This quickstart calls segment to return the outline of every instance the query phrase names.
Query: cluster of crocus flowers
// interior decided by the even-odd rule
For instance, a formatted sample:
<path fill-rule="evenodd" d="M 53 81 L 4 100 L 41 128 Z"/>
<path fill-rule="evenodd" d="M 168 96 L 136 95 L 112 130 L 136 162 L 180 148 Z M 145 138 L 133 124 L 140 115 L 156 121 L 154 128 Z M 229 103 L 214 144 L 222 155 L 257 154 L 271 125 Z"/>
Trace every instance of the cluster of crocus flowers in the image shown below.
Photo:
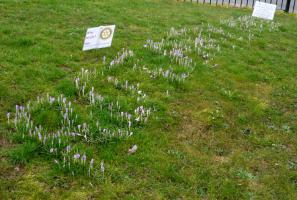
<path fill-rule="evenodd" d="M 66 101 L 68 100 L 64 97 L 60 96 L 60 100 L 61 99 L 63 100 L 61 101 L 60 102 L 58 97 L 58 102 L 60 106 L 61 110 L 62 111 L 60 111 L 63 118 L 61 121 L 61 123 L 64 128 L 68 128 L 70 130 L 74 125 L 77 119 L 77 114 L 74 114 L 74 109 L 71 101 Z"/>
<path fill-rule="evenodd" d="M 163 53 L 164 46 L 165 46 L 164 40 L 163 38 L 160 42 L 156 42 L 150 39 L 148 39 L 144 45 L 144 47 L 156 52 L 161 53 Z"/>
<path fill-rule="evenodd" d="M 72 175 L 75 175 L 75 171 L 77 167 L 81 167 L 85 169 L 85 172 L 89 177 L 94 176 L 95 176 L 94 169 L 94 158 L 90 157 L 87 156 L 85 152 L 81 153 L 77 148 L 73 148 L 71 145 L 67 145 L 64 149 L 61 150 L 61 154 L 63 158 L 63 160 L 59 162 L 59 161 L 55 159 L 55 163 L 60 167 L 72 173 Z"/>
<path fill-rule="evenodd" d="M 76 88 L 78 91 L 79 96 L 84 96 L 88 95 L 88 91 L 87 93 L 88 88 L 86 87 L 88 87 L 87 83 L 89 83 L 91 79 L 95 77 L 97 73 L 96 69 L 92 70 L 88 70 L 88 69 L 81 68 L 81 70 L 77 77 L 75 79 L 75 84 Z"/>
<path fill-rule="evenodd" d="M 132 57 L 134 56 L 134 52 L 130 50 L 126 49 L 123 49 L 119 52 L 118 52 L 117 56 L 112 60 L 108 66 L 108 69 L 111 69 L 115 67 L 116 66 L 123 64 L 127 58 Z"/>
<path fill-rule="evenodd" d="M 86 123 L 84 123 L 81 125 L 77 125 L 76 133 L 72 133 L 77 137 L 82 139 L 80 140 L 83 141 L 87 143 L 105 143 L 113 139 L 119 139 L 127 137 L 129 137 L 134 134 L 133 133 L 129 128 L 123 129 L 125 128 L 119 128 L 114 130 L 104 127 L 100 125 L 99 121 L 97 121 L 94 126 Z M 132 119 L 130 114 L 127 114 L 127 123 L 129 127 L 129 122 Z M 123 119 L 125 115 L 126 114 L 123 114 Z"/>
<path fill-rule="evenodd" d="M 175 73 L 173 68 L 170 66 L 169 68 L 161 67 L 150 69 L 144 66 L 142 67 L 138 67 L 134 67 L 134 70 L 140 69 L 143 73 L 149 74 L 150 78 L 155 79 L 160 77 L 172 82 L 176 82 L 180 83 L 185 81 L 189 76 L 190 74 L 190 70 L 186 72 L 182 73 Z"/>
<path fill-rule="evenodd" d="M 198 55 L 202 57 L 206 64 L 207 62 L 208 64 L 209 60 L 213 60 L 217 51 L 217 53 L 221 51 L 220 45 L 215 43 L 215 41 L 214 40 L 209 38 L 207 39 L 203 38 L 199 36 L 196 38 L 195 39 L 195 53 L 196 51 Z"/>
<path fill-rule="evenodd" d="M 105 143 L 113 139 L 121 139 L 129 137 L 133 135 L 133 132 L 128 129 L 120 129 L 114 130 L 107 128 L 102 128 L 100 125 L 98 128 L 98 131 L 101 133 L 96 135 L 92 138 L 90 138 L 90 142 L 97 143 Z"/>
<path fill-rule="evenodd" d="M 25 133 L 26 132 L 28 136 L 38 136 L 39 140 L 42 138 L 47 138 L 48 136 L 44 135 L 42 125 L 35 126 L 31 117 L 31 112 L 40 107 L 50 106 L 54 108 L 54 107 L 58 106 L 61 114 L 62 119 L 60 125 L 62 130 L 71 130 L 78 116 L 74 114 L 74 109 L 72 105 L 71 101 L 67 101 L 66 97 L 62 95 L 55 97 L 49 96 L 47 93 L 46 97 L 40 98 L 39 96 L 36 101 L 32 103 L 30 101 L 26 106 L 22 106 L 16 105 L 16 110 L 14 114 L 15 118 L 14 119 L 14 123 L 16 132 L 21 132 Z M 12 114 L 9 113 L 8 117 L 10 118 Z M 48 135 L 52 135 L 54 134 L 48 133 Z M 10 125 L 10 120 L 8 120 L 8 121 Z"/>
<path fill-rule="evenodd" d="M 166 39 L 166 46 L 170 47 L 172 49 L 176 49 L 181 50 L 183 54 L 187 53 L 191 53 L 192 51 L 192 39 L 190 38 L 183 40 L 179 41 L 181 40 L 177 39 L 167 41 Z M 166 55 L 166 53 L 163 54 Z"/>
<path fill-rule="evenodd" d="M 237 38 L 235 34 L 231 32 L 225 30 L 221 27 L 217 27 L 213 25 L 208 23 L 206 27 L 205 28 L 205 32 L 208 33 L 216 34 L 222 36 L 222 37 L 218 38 L 222 40 L 222 41 L 226 41 L 226 38 L 233 39 L 231 40 L 236 40 Z M 203 28 L 201 29 L 197 29 L 199 28 L 195 29 L 200 32 L 204 29 Z"/>
<path fill-rule="evenodd" d="M 242 17 L 235 18 L 221 19 L 219 24 L 227 26 L 231 28 L 236 28 L 240 30 L 249 31 L 247 30 L 252 30 L 260 32 L 263 32 L 263 30 L 266 26 L 269 32 L 276 31 L 279 29 L 280 25 L 280 23 L 272 21 L 266 20 L 259 20 L 251 16 L 240 16 Z"/>
<path fill-rule="evenodd" d="M 90 91 L 89 92 L 88 98 L 89 102 L 91 105 L 95 105 L 97 102 L 100 106 L 102 111 L 102 105 L 103 107 L 102 103 L 104 102 L 104 97 L 101 95 L 95 92 L 94 87 L 92 86 Z"/>
<path fill-rule="evenodd" d="M 22 137 L 24 137 L 26 133 L 33 129 L 33 123 L 31 118 L 30 109 L 30 102 L 26 105 L 28 106 L 24 106 L 16 105 L 15 108 L 14 119 L 13 121 L 14 127 L 16 131 L 21 133 L 22 135 Z M 8 123 L 10 124 L 11 113 L 8 113 L 7 115 Z"/>
<path fill-rule="evenodd" d="M 154 79 L 160 77 L 176 82 L 182 82 L 189 76 L 191 72 L 195 69 L 196 65 L 193 61 L 189 56 L 185 55 L 187 53 L 191 53 L 192 49 L 191 45 L 192 43 L 191 39 L 186 35 L 189 34 L 190 30 L 186 28 L 178 29 L 171 28 L 167 34 L 168 38 L 163 39 L 159 42 L 151 40 L 147 40 L 144 46 L 148 49 L 157 53 L 165 57 L 169 57 L 172 63 L 179 67 L 178 73 L 174 71 L 172 65 L 168 68 L 163 67 L 159 67 L 151 69 L 144 67 L 139 69 L 150 75 L 150 77 Z M 138 67 L 133 67 L 134 70 Z M 181 72 L 181 70 L 182 69 L 185 71 Z"/>
<path fill-rule="evenodd" d="M 83 149 L 77 149 L 76 144 L 85 143 L 89 144 L 93 143 L 97 144 L 106 142 L 112 139 L 122 139 L 133 135 L 133 125 L 137 123 L 147 122 L 149 116 L 151 111 L 143 106 L 136 107 L 135 112 L 131 114 L 127 111 L 122 110 L 122 107 L 117 99 L 115 102 L 96 93 L 95 89 L 92 85 L 93 80 L 98 77 L 97 69 L 91 70 L 82 68 L 78 75 L 74 78 L 74 83 L 77 90 L 77 98 L 83 98 L 84 102 L 88 102 L 90 110 L 89 121 L 79 124 L 78 119 L 75 102 L 68 100 L 64 95 L 52 96 L 48 94 L 43 97 L 37 97 L 37 101 L 30 102 L 25 106 L 16 105 L 16 112 L 10 112 L 6 114 L 8 125 L 14 127 L 16 134 L 22 134 L 23 139 L 32 139 L 42 146 L 46 152 L 54 157 L 54 163 L 60 167 L 68 170 L 74 175 L 78 166 L 82 166 L 87 169 L 88 176 L 94 175 L 94 158 L 88 157 L 86 153 L 85 147 L 79 147 Z M 57 127 L 50 127 L 57 130 L 50 130 L 41 124 L 36 125 L 30 114 L 35 114 L 39 109 L 44 110 L 51 109 L 58 114 L 58 122 Z M 110 121 L 115 120 L 118 127 L 109 128 L 101 126 L 98 118 L 92 114 L 92 109 L 96 109 L 99 104 L 102 111 L 107 109 L 110 113 Z M 140 84 L 133 85 L 127 80 L 122 83 L 115 79 L 113 79 L 115 85 L 127 91 L 131 92 L 137 96 L 137 102 L 141 101 L 140 98 L 143 99 L 147 98 L 146 93 L 140 89 Z M 123 64 L 126 59 L 134 55 L 133 51 L 127 50 L 123 50 L 111 63 L 112 66 Z M 103 161 L 100 165 L 100 169 L 103 174 L 105 169 Z"/>
<path fill-rule="evenodd" d="M 127 123 L 127 130 L 117 129 L 119 130 L 115 131 L 102 127 L 98 126 L 97 128 L 100 135 L 100 139 L 96 141 L 101 141 L 105 139 L 107 140 L 115 137 L 119 137 L 130 136 L 133 134 L 132 127 L 134 119 L 138 119 L 135 121 L 147 122 L 148 117 L 143 114 L 139 115 L 131 114 L 129 112 L 121 110 L 121 106 L 119 101 L 114 102 L 96 93 L 94 86 L 90 86 L 88 93 L 88 98 L 90 105 L 100 105 L 101 110 L 106 109 L 109 111 L 109 115 L 111 120 L 119 120 Z M 116 87 L 124 90 L 129 91 L 136 96 L 136 102 L 141 102 L 145 101 L 148 97 L 144 91 L 140 89 L 140 85 L 138 82 L 136 85 L 132 84 L 127 80 L 123 82 L 119 81 L 116 77 L 107 76 L 107 82 L 112 83 Z M 82 69 L 79 75 L 75 80 L 76 89 L 81 90 L 82 86 L 86 85 L 90 85 L 90 77 L 95 78 L 95 80 L 97 76 L 94 71 L 87 71 Z M 118 53 L 118 57 L 124 62 L 125 58 L 131 54 L 131 57 L 133 53 L 129 52 L 129 50 L 122 50 L 122 53 Z M 80 80 L 84 80 L 84 83 L 81 87 Z M 93 118 L 92 112 L 89 117 Z M 83 135 L 88 138 L 87 134 Z M 80 134 L 80 131 L 77 132 Z M 86 93 L 86 89 L 84 93 Z M 148 113 L 150 114 L 150 110 Z M 82 94 L 82 92 L 79 93 Z"/>
<path fill-rule="evenodd" d="M 240 16 L 242 17 L 235 18 L 221 19 L 220 22 L 221 25 L 227 25 L 228 27 L 235 28 L 237 27 L 243 30 L 246 30 L 257 26 L 257 20 L 253 18 L 255 17 L 249 16 Z"/>
<path fill-rule="evenodd" d="M 49 154 L 53 155 L 55 157 L 63 156 L 63 161 L 59 161 L 59 159 L 54 159 L 54 162 L 61 167 L 66 167 L 74 173 L 75 169 L 74 164 L 84 166 L 86 166 L 88 162 L 86 154 L 77 152 L 74 155 L 71 147 L 71 143 L 75 143 L 81 141 L 88 142 L 90 133 L 89 126 L 85 123 L 75 126 L 77 115 L 74 115 L 74 108 L 72 102 L 67 100 L 63 95 L 56 97 L 47 95 L 43 98 L 38 97 L 36 101 L 28 103 L 26 106 L 16 105 L 14 113 L 7 113 L 8 125 L 14 126 L 16 134 L 21 134 L 23 139 L 31 138 L 43 146 L 43 149 L 47 150 Z M 56 110 L 60 110 L 62 120 L 61 121 L 60 126 L 57 131 L 50 132 L 40 125 L 35 125 L 30 114 L 34 113 L 39 107 L 49 106 Z M 89 175 L 92 170 L 94 163 L 94 159 L 91 159 L 89 169 Z M 119 131 L 117 130 L 112 134 L 117 135 Z M 120 135 L 124 135 L 123 131 L 121 131 Z M 14 116 L 13 124 L 11 118 Z M 130 132 L 124 134 L 131 135 Z M 106 129 L 101 131 L 105 133 Z"/>
<path fill-rule="evenodd" d="M 78 96 L 80 97 L 87 98 L 89 102 L 91 105 L 95 105 L 97 103 L 100 105 L 101 109 L 102 109 L 104 98 L 102 95 L 95 92 L 94 86 L 91 85 L 91 80 L 96 78 L 98 74 L 96 70 L 97 69 L 91 70 L 87 70 L 83 68 L 82 68 L 79 74 L 75 79 L 75 86 L 78 91 Z"/>
<path fill-rule="evenodd" d="M 194 66 L 193 64 L 193 60 L 189 57 L 188 56 L 184 56 L 182 49 L 178 49 L 172 48 L 174 49 L 170 50 L 169 55 L 177 64 L 183 67 L 190 68 L 188 69 L 193 70 Z"/>
<path fill-rule="evenodd" d="M 167 37 L 171 38 L 172 37 L 183 36 L 187 35 L 188 31 L 189 31 L 187 27 L 184 27 L 180 29 L 177 29 L 173 27 L 171 27 L 169 31 L 167 33 Z"/>
<path fill-rule="evenodd" d="M 101 127 L 98 122 L 97 124 L 96 122 L 97 136 L 94 138 L 87 136 L 92 134 L 90 132 L 82 134 L 81 131 L 83 130 L 79 124 L 77 134 L 79 136 L 83 136 L 87 142 L 93 141 L 104 142 L 114 138 L 130 137 L 133 134 L 132 129 L 134 119 L 140 119 L 141 118 L 140 122 L 147 122 L 148 116 L 141 114 L 141 117 L 139 118 L 139 115 L 131 114 L 129 112 L 121 110 L 121 106 L 119 101 L 114 102 L 96 93 L 95 89 L 92 85 L 91 88 L 88 92 L 89 94 L 87 97 L 89 101 L 90 105 L 94 105 L 96 106 L 100 105 L 100 109 L 103 110 L 105 109 L 109 111 L 109 116 L 111 120 L 119 120 L 122 122 L 128 123 L 127 124 L 126 130 L 121 128 L 114 130 L 109 129 L 105 127 Z M 116 88 L 120 88 L 127 91 L 130 91 L 131 93 L 136 95 L 136 102 L 144 101 L 147 97 L 146 93 L 140 90 L 140 84 L 135 84 L 137 85 L 130 84 L 128 80 L 126 80 L 122 83 L 116 78 L 108 75 L 107 80 L 108 82 L 113 83 Z M 84 85 L 89 85 L 90 79 L 86 80 L 86 77 L 91 77 L 87 74 L 91 73 L 93 75 L 95 74 L 91 72 L 86 72 L 85 70 L 81 70 L 80 76 L 76 78 L 75 85 L 80 91 L 81 86 L 79 80 L 83 79 L 86 81 Z M 97 120 L 93 116 L 92 111 L 89 116 L 95 120 Z M 94 79 L 98 76 L 93 76 Z"/>
<path fill-rule="evenodd" d="M 192 59 L 188 56 L 184 54 L 187 53 L 191 53 L 193 50 L 193 44 L 192 39 L 188 36 L 191 32 L 191 30 L 186 28 L 178 29 L 171 28 L 169 32 L 167 33 L 168 37 L 168 38 L 164 39 L 164 37 L 160 42 L 156 42 L 152 40 L 147 40 L 145 46 L 145 47 L 151 50 L 159 53 L 163 55 L 164 56 L 169 56 L 171 59 L 173 61 L 178 65 L 182 67 L 189 68 L 188 70 L 192 71 L 195 67 L 195 65 Z"/>
<path fill-rule="evenodd" d="M 109 83 L 113 83 L 116 88 L 118 88 L 122 89 L 126 91 L 130 91 L 132 94 L 136 95 L 136 98 L 137 102 L 142 101 L 146 101 L 144 100 L 148 97 L 146 93 L 141 90 L 140 89 L 140 83 L 138 83 L 135 85 L 128 82 L 130 81 L 126 80 L 123 82 L 119 81 L 116 77 L 109 76 L 108 75 L 107 80 Z"/>
<path fill-rule="evenodd" d="M 144 106 L 140 106 L 136 108 L 134 112 L 135 114 L 135 121 L 139 122 L 143 122 L 145 123 L 147 122 L 149 117 L 151 114 L 151 108 L 145 108 Z"/>
<path fill-rule="evenodd" d="M 181 66 L 189 68 L 188 72 L 192 73 L 190 72 L 196 67 L 192 60 L 189 56 L 185 56 L 186 53 L 190 53 L 194 51 L 202 58 L 205 64 L 209 63 L 209 61 L 213 60 L 216 54 L 217 53 L 221 52 L 221 47 L 218 40 L 212 37 L 211 33 L 217 34 L 224 35 L 220 40 L 225 41 L 227 36 L 232 37 L 232 34 L 227 33 L 220 27 L 216 27 L 210 24 L 202 24 L 201 26 L 192 28 L 193 29 L 188 29 L 181 34 L 171 34 L 171 40 L 165 42 L 167 46 L 171 46 L 172 50 L 171 48 L 169 55 L 174 58 L 177 63 Z"/>

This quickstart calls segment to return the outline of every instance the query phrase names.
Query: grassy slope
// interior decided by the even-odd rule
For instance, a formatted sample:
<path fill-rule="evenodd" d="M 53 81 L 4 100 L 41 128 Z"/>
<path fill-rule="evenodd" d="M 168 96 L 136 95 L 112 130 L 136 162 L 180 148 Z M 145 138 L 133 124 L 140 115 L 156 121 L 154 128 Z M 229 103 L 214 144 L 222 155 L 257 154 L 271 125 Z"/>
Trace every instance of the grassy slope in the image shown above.
<path fill-rule="evenodd" d="M 38 156 L 16 171 L 7 156 L 16 146 L 1 138 L 1 194 L 5 198 L 22 199 L 66 199 L 108 198 L 131 199 L 158 199 L 193 198 L 246 199 L 252 196 L 257 199 L 297 199 L 296 116 L 296 79 L 297 23 L 296 16 L 289 16 L 278 13 L 275 19 L 283 25 L 278 33 L 265 33 L 262 38 L 255 41 L 249 46 L 234 53 L 227 51 L 215 59 L 220 67 L 212 69 L 201 66 L 187 82 L 185 90 L 176 92 L 171 100 L 165 103 L 167 119 L 165 124 L 155 121 L 140 133 L 126 141 L 98 148 L 99 155 L 106 161 L 106 169 L 111 174 L 98 185 L 90 186 L 89 181 L 82 178 L 73 179 L 67 176 L 55 175 L 51 168 L 51 161 L 43 160 Z M 119 50 L 124 47 L 137 51 L 147 38 L 160 39 L 170 27 L 179 27 L 197 25 L 203 22 L 218 24 L 220 19 L 250 14 L 249 10 L 228 9 L 178 3 L 174 1 L 161 1 L 154 0 L 128 1 L 109 0 L 107 1 L 82 1 L 62 3 L 58 1 L 0 1 L 0 47 L 0 113 L 1 125 L 5 120 L 5 113 L 13 109 L 15 104 L 20 104 L 47 92 L 54 93 L 65 92 L 64 81 L 73 77 L 80 67 L 96 67 L 103 54 L 110 58 Z M 81 52 L 82 41 L 87 27 L 115 23 L 118 27 L 112 48 L 87 52 Z M 217 108 L 223 115 L 223 123 L 229 125 L 210 128 L 209 115 Z M 126 152 L 129 146 L 135 143 L 139 146 L 139 152 L 134 156 L 128 156 Z M 241 132 L 247 128 L 253 133 L 247 136 Z M 278 127 L 274 130 L 267 128 L 267 124 Z M 5 133 L 0 126 L 0 132 Z"/>

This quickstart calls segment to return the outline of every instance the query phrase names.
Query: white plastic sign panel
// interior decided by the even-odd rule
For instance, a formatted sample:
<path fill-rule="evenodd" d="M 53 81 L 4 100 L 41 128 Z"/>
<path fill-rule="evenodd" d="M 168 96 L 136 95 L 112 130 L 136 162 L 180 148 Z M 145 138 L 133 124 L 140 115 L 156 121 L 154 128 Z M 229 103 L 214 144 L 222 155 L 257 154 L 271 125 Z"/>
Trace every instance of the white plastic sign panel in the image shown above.
<path fill-rule="evenodd" d="M 277 6 L 275 4 L 271 4 L 257 1 L 256 0 L 252 16 L 255 17 L 256 17 L 269 20 L 273 20 L 275 14 L 276 8 Z"/>
<path fill-rule="evenodd" d="M 112 25 L 108 26 L 102 26 L 90 28 L 88 28 L 85 38 L 84 44 L 83 47 L 83 51 L 94 49 L 110 47 L 112 43 L 113 36 L 115 28 L 115 25 Z"/>

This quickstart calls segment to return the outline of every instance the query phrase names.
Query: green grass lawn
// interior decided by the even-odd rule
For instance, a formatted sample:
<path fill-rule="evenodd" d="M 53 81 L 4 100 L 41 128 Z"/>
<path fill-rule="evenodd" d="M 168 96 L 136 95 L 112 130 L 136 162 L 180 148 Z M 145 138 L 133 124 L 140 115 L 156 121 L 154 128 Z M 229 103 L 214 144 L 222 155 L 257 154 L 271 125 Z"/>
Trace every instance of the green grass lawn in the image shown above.
<path fill-rule="evenodd" d="M 273 23 L 240 16 L 251 16 L 251 9 L 239 9 L 178 2 L 171 0 L 102 0 L 68 1 L 46 0 L 39 1 L 27 0 L 0 0 L 0 195 L 0 199 L 290 199 L 297 199 L 297 16 L 277 12 Z M 86 28 L 116 23 L 116 30 L 111 48 L 82 52 L 82 47 Z M 44 135 L 54 133 L 64 127 L 63 131 L 84 133 L 76 128 L 83 123 L 87 124 L 89 130 L 85 137 L 62 136 L 62 145 L 44 140 Z M 31 101 L 30 119 L 35 122 L 31 130 L 22 120 L 15 126 L 13 121 L 17 105 L 25 105 Z M 121 63 L 111 67 L 110 63 L 124 49 L 133 51 L 133 56 L 129 55 Z M 94 158 L 94 168 L 88 173 L 89 165 L 71 157 L 78 152 L 87 155 L 87 162 Z M 69 116 L 74 125 L 68 125 L 63 119 L 69 100 L 77 118 Z M 145 122 L 145 113 L 139 122 L 134 109 L 141 106 L 152 112 Z M 65 148 L 71 144 L 73 150 L 69 156 L 71 167 L 62 167 Z M 90 103 L 89 93 L 92 89 L 105 98 L 102 102 Z M 127 119 L 117 114 L 121 112 L 131 113 L 133 122 L 128 131 Z M 105 136 L 98 127 L 117 132 L 114 136 Z M 130 136 L 119 136 L 118 129 L 134 133 Z M 128 149 L 135 144 L 139 147 L 134 154 L 128 154 Z M 67 99 L 65 104 L 56 101 L 62 93 Z M 82 68 L 87 69 L 88 78 L 79 74 Z M 82 94 L 82 81 L 86 82 L 85 94 Z M 42 132 L 43 140 L 38 140 L 37 131 Z M 79 87 L 75 85 L 75 77 L 80 77 Z M 36 131 L 36 136 L 30 136 L 27 130 Z M 48 103 L 49 96 L 55 97 L 54 103 Z M 39 125 L 43 127 L 42 131 L 33 128 Z M 56 146 L 58 153 L 49 153 Z M 9 124 L 6 113 L 11 113 Z M 183 75 L 189 75 L 184 81 Z"/>

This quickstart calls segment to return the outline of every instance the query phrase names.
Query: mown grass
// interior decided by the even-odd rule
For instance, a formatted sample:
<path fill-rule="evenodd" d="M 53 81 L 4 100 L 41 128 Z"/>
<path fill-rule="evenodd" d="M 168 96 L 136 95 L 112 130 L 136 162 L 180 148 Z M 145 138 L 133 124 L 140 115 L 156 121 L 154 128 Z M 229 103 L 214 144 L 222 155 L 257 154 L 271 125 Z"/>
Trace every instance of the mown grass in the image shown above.
<path fill-rule="evenodd" d="M 153 81 L 143 74 L 131 71 L 134 59 L 109 74 L 135 83 L 141 82 L 144 91 L 148 93 L 159 112 L 155 116 L 146 126 L 136 128 L 137 133 L 125 140 L 109 142 L 90 147 L 98 160 L 104 160 L 106 172 L 104 178 L 95 181 L 83 176 L 72 176 L 55 168 L 51 157 L 43 154 L 42 147 L 33 142 L 11 137 L 6 128 L 6 113 L 13 111 L 15 104 L 23 104 L 47 93 L 54 95 L 63 93 L 71 99 L 75 99 L 76 92 L 73 83 L 73 78 L 80 68 L 102 68 L 102 55 L 110 59 L 122 48 L 132 49 L 143 64 L 168 64 L 168 60 L 157 54 L 144 50 L 143 45 L 148 38 L 158 40 L 164 37 L 166 32 L 172 27 L 192 27 L 208 23 L 219 26 L 219 20 L 251 14 L 250 10 L 216 7 L 171 1 L 142 0 L 138 1 L 127 0 L 123 1 L 111 0 L 105 1 L 0 1 L 0 61 L 0 91 L 1 149 L 0 182 L 2 199 L 297 199 L 296 117 L 297 97 L 296 85 L 297 17 L 277 12 L 275 20 L 281 24 L 279 31 L 273 32 L 264 32 L 256 37 L 250 44 L 246 42 L 232 41 L 237 46 L 236 51 L 226 48 L 213 60 L 218 66 L 213 68 L 203 64 L 200 59 L 196 58 L 198 66 L 189 79 L 182 85 L 173 85 L 161 79 Z M 86 52 L 81 51 L 84 35 L 87 28 L 102 24 L 117 24 L 116 32 L 112 48 Z M 102 94 L 121 99 L 127 109 L 131 109 L 133 99 L 130 94 L 115 88 L 106 82 L 99 79 L 93 82 Z M 34 114 L 36 122 L 44 124 L 48 129 L 58 127 L 57 114 L 50 110 L 43 110 Z M 127 151 L 132 144 L 138 144 L 138 149 L 135 155 L 128 155 Z M 105 118 L 98 113 L 105 124 L 112 127 L 117 125 Z M 78 107 L 83 119 L 88 117 L 88 110 Z M 226 28 L 227 31 L 233 31 L 238 36 L 246 34 L 237 29 Z M 170 96 L 164 97 L 165 90 L 169 90 Z"/>

